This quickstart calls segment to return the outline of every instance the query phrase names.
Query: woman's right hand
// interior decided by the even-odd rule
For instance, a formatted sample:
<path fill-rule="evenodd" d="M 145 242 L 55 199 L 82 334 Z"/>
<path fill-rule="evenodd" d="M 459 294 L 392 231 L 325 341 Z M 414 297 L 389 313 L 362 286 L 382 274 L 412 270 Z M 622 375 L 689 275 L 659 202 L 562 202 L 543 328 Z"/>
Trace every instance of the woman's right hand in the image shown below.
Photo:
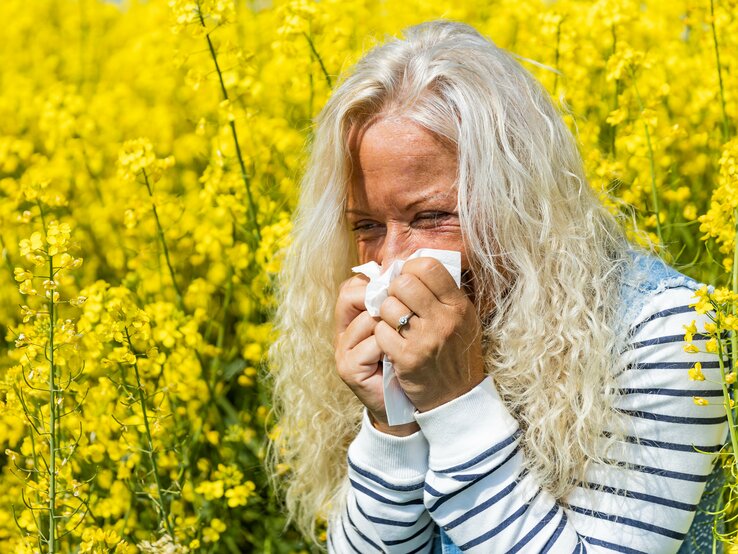
<path fill-rule="evenodd" d="M 419 428 L 416 422 L 398 426 L 388 426 L 384 404 L 383 381 L 381 365 L 383 354 L 375 339 L 374 330 L 380 318 L 374 318 L 367 312 L 364 301 L 368 279 L 365 275 L 357 275 L 348 279 L 341 284 L 335 310 L 336 330 L 334 340 L 336 367 L 340 377 L 366 407 L 375 428 L 385 433 L 401 436 L 406 436 L 416 432 Z"/>

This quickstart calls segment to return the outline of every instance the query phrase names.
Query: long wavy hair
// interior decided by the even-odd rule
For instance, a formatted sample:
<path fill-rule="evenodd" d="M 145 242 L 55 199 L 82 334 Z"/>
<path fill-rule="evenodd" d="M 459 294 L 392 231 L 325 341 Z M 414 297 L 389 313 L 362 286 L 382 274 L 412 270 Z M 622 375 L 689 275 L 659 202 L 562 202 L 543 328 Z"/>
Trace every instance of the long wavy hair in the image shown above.
<path fill-rule="evenodd" d="M 346 450 L 360 428 L 363 406 L 337 375 L 333 348 L 334 310 L 340 283 L 351 276 L 350 268 L 359 262 L 344 212 L 351 171 L 348 137 L 352 129 L 384 115 L 402 115 L 455 146 L 458 158 L 458 207 L 462 234 L 470 261 L 478 312 L 483 324 L 485 365 L 505 403 L 524 431 L 522 442 L 527 466 L 541 485 L 558 499 L 565 497 L 593 460 L 604 464 L 603 430 L 614 442 L 623 432 L 613 405 L 618 392 L 614 382 L 625 338 L 618 329 L 619 283 L 631 260 L 625 251 L 631 247 L 620 223 L 602 204 L 586 180 L 576 142 L 544 89 L 511 55 L 467 25 L 448 21 L 434 21 L 407 28 L 402 39 L 392 39 L 368 52 L 340 82 L 317 119 L 309 164 L 303 179 L 292 234 L 278 285 L 278 308 L 274 322 L 280 336 L 270 350 L 270 376 L 273 380 L 273 409 L 278 425 L 267 455 L 272 481 L 284 496 L 289 520 L 317 544 L 316 519 L 327 519 L 343 507 L 347 489 Z"/>

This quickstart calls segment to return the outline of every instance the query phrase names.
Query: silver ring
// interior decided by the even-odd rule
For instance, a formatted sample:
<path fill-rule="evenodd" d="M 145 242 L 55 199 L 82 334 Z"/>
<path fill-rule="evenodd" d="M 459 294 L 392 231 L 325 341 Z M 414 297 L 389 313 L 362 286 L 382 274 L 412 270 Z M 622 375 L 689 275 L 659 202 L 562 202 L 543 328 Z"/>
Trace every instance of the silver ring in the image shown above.
<path fill-rule="evenodd" d="M 399 333 L 402 328 L 406 326 L 409 322 L 410 318 L 415 315 L 417 315 L 412 311 L 407 314 L 399 318 L 398 323 L 396 327 L 396 331 Z"/>

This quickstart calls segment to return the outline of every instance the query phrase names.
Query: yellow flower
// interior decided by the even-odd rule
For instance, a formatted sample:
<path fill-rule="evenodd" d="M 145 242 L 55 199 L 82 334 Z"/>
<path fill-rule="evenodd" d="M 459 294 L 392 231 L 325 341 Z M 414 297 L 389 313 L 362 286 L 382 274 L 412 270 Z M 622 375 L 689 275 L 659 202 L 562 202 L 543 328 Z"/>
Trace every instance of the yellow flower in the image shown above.
<path fill-rule="evenodd" d="M 694 307 L 696 312 L 700 314 L 705 314 L 713 308 L 710 298 L 707 285 L 705 285 L 696 291 L 695 290 L 693 297 L 698 298 L 697 302 L 691 303 L 687 306 Z"/>
<path fill-rule="evenodd" d="M 46 297 L 50 299 L 55 303 L 59 302 L 60 296 L 58 292 L 57 291 L 47 290 L 45 294 Z"/>
<path fill-rule="evenodd" d="M 247 481 L 246 483 L 227 490 L 225 494 L 228 506 L 231 507 L 245 506 L 247 503 L 247 499 L 252 495 L 256 485 L 251 481 Z"/>
<path fill-rule="evenodd" d="M 14 276 L 15 280 L 19 282 L 27 280 L 31 280 L 33 278 L 33 274 L 29 271 L 24 268 L 18 267 L 14 267 Z"/>
<path fill-rule="evenodd" d="M 733 371 L 725 375 L 725 383 L 728 384 L 732 384 L 736 382 L 736 372 Z"/>
<path fill-rule="evenodd" d="M 705 347 L 706 351 L 710 353 L 717 353 L 718 349 L 717 340 L 716 338 L 712 338 L 706 342 Z"/>
<path fill-rule="evenodd" d="M 684 218 L 689 221 L 694 221 L 697 217 L 697 207 L 695 204 L 690 202 L 685 205 L 682 213 Z"/>
<path fill-rule="evenodd" d="M 59 223 L 56 219 L 49 222 L 46 234 L 46 240 L 49 245 L 49 255 L 53 255 L 66 251 L 71 234 L 71 226 L 67 223 Z"/>
<path fill-rule="evenodd" d="M 734 295 L 731 290 L 724 287 L 716 288 L 712 296 L 717 304 L 722 304 L 728 302 L 734 301 L 735 299 Z"/>
<path fill-rule="evenodd" d="M 219 444 L 220 438 L 220 436 L 217 430 L 210 430 L 205 433 L 205 435 L 207 439 L 211 444 L 215 445 Z"/>
<path fill-rule="evenodd" d="M 699 349 L 693 344 L 689 344 L 683 347 L 684 351 L 688 353 L 698 353 Z"/>
<path fill-rule="evenodd" d="M 227 527 L 225 523 L 221 520 L 217 518 L 214 518 L 211 522 L 211 527 L 217 531 L 217 532 L 221 533 L 226 530 Z"/>
<path fill-rule="evenodd" d="M 694 403 L 699 406 L 705 406 L 709 405 L 709 402 L 705 398 L 697 396 L 694 396 L 693 399 Z"/>
<path fill-rule="evenodd" d="M 691 195 L 691 191 L 689 187 L 685 186 L 681 186 L 674 190 L 670 190 L 664 191 L 663 195 L 664 199 L 671 202 L 682 203 L 686 201 Z"/>
<path fill-rule="evenodd" d="M 70 305 L 77 307 L 81 307 L 86 301 L 88 299 L 84 296 L 77 296 L 79 297 L 71 298 L 69 301 Z"/>
<path fill-rule="evenodd" d="M 698 219 L 700 223 L 700 231 L 706 234 L 701 239 L 715 238 L 721 252 L 726 256 L 723 261 L 727 271 L 732 264 L 733 251 L 735 246 L 735 199 L 738 194 L 738 138 L 735 138 L 725 144 L 719 162 L 720 169 L 718 179 L 718 185 L 713 191 L 708 212 L 702 215 Z"/>
<path fill-rule="evenodd" d="M 738 317 L 731 314 L 728 314 L 724 316 L 723 327 L 728 330 L 738 331 Z"/>
<path fill-rule="evenodd" d="M 691 342 L 693 340 L 693 336 L 697 331 L 696 324 L 696 320 L 692 320 L 689 326 L 683 325 L 685 332 L 684 340 L 687 342 Z"/>
<path fill-rule="evenodd" d="M 45 291 L 54 290 L 58 287 L 58 281 L 54 280 L 45 279 L 42 284 L 43 287 Z"/>
<path fill-rule="evenodd" d="M 26 295 L 33 295 L 37 294 L 37 290 L 33 288 L 31 280 L 26 280 L 19 285 L 19 293 Z"/>
<path fill-rule="evenodd" d="M 27 323 L 33 317 L 37 315 L 37 312 L 26 305 L 22 305 L 21 308 L 21 313 L 23 317 L 23 323 Z"/>
<path fill-rule="evenodd" d="M 203 481 L 196 487 L 195 492 L 202 495 L 207 500 L 214 500 L 223 497 L 224 492 L 223 487 L 223 483 L 220 479 L 216 481 Z"/>
<path fill-rule="evenodd" d="M 27 256 L 34 253 L 38 250 L 41 250 L 43 247 L 43 240 L 42 236 L 40 232 L 36 231 L 31 235 L 30 239 L 24 239 L 20 241 L 20 252 L 21 256 Z"/>
<path fill-rule="evenodd" d="M 612 126 L 615 126 L 623 122 L 628 116 L 628 109 L 624 107 L 620 107 L 610 112 L 605 121 Z"/>
<path fill-rule="evenodd" d="M 118 162 L 121 169 L 128 170 L 131 174 L 135 175 L 153 164 L 156 158 L 153 150 L 153 146 L 150 141 L 144 138 L 140 138 L 127 141 L 122 145 L 118 158 Z"/>
<path fill-rule="evenodd" d="M 224 532 L 227 527 L 223 521 L 215 517 L 211 522 L 210 526 L 206 527 L 203 531 L 203 540 L 207 543 L 213 542 L 217 542 L 220 538 L 220 534 Z"/>
<path fill-rule="evenodd" d="M 629 76 L 630 72 L 635 70 L 641 66 L 645 55 L 640 51 L 634 50 L 624 42 L 621 46 L 619 42 L 618 50 L 607 60 L 606 77 L 606 81 L 618 80 L 623 78 Z"/>
<path fill-rule="evenodd" d="M 700 362 L 696 362 L 694 366 L 688 371 L 690 380 L 702 381 L 706 379 L 702 371 L 702 367 Z"/>

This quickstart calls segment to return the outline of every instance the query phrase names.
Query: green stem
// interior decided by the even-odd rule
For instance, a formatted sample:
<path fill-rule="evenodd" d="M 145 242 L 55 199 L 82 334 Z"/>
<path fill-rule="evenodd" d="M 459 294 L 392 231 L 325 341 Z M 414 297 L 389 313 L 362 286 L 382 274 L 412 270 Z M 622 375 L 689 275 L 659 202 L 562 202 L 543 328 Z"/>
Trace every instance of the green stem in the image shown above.
<path fill-rule="evenodd" d="M 133 364 L 134 368 L 139 399 L 141 406 L 146 436 L 148 443 L 148 454 L 157 488 L 158 498 L 157 504 L 160 511 L 160 515 L 163 519 L 169 534 L 173 538 L 175 537 L 171 524 L 166 499 L 161 485 L 151 432 L 148 419 L 144 389 L 141 382 L 136 358 Z M 127 343 L 132 352 L 133 347 L 127 326 L 125 327 Z"/>
<path fill-rule="evenodd" d="M 151 188 L 145 168 L 143 171 L 144 181 L 152 202 L 152 208 L 157 228 L 157 232 L 161 243 L 167 265 L 175 292 L 177 308 L 183 313 L 186 313 L 183 297 L 182 293 L 177 283 L 174 270 L 171 262 L 168 248 L 161 223 L 159 219 Z M 206 377 L 205 381 L 208 386 L 210 397 L 214 398 L 214 389 L 210 379 Z M 204 371 L 206 366 L 199 352 L 195 352 L 201 367 Z"/>
<path fill-rule="evenodd" d="M 184 305 L 182 293 L 178 286 L 170 259 L 169 252 L 164 235 L 163 229 L 160 222 L 157 211 L 148 177 L 145 168 L 143 174 L 146 187 L 152 203 L 152 208 L 157 228 L 157 232 L 160 239 L 169 271 L 175 291 L 178 308 L 184 313 Z"/>
<path fill-rule="evenodd" d="M 56 418 L 56 399 L 55 376 L 54 349 L 54 320 L 55 314 L 54 293 L 54 289 L 51 289 L 51 296 L 49 300 L 49 313 L 50 317 L 49 326 L 50 363 L 49 380 L 49 405 L 50 409 L 49 426 L 49 446 L 50 450 L 49 485 L 49 522 L 48 553 L 52 554 L 56 552 L 56 533 L 55 522 L 56 518 L 55 511 L 56 490 L 55 467 L 57 437 L 56 432 L 57 423 Z M 49 280 L 54 281 L 53 256 L 49 255 Z"/>
<path fill-rule="evenodd" d="M 664 245 L 664 241 L 660 221 L 660 207 L 656 184 L 655 171 L 655 162 L 648 128 L 648 124 L 644 121 L 643 121 L 649 154 L 649 161 L 651 181 L 652 196 L 656 221 L 657 233 L 661 247 Z"/>
<path fill-rule="evenodd" d="M 660 222 L 660 207 L 657 189 L 655 171 L 655 162 L 651 140 L 647 122 L 642 118 L 649 155 L 649 160 L 651 184 L 652 196 L 656 222 L 657 234 L 660 242 L 660 246 L 664 246 L 664 242 Z M 638 90 L 635 74 L 631 66 L 630 69 L 635 93 L 639 103 L 640 110 L 642 116 L 644 109 L 644 105 Z"/>
<path fill-rule="evenodd" d="M 722 116 L 722 126 L 723 142 L 727 142 L 729 135 L 729 124 L 726 109 L 726 102 L 725 102 L 721 63 L 720 59 L 718 41 L 715 23 L 714 6 L 714 0 L 710 0 L 711 25 L 716 61 L 719 82 Z"/>
<path fill-rule="evenodd" d="M 32 455 L 34 463 L 34 468 L 40 472 L 40 468 L 38 460 L 38 455 L 36 451 L 36 445 L 33 431 L 31 432 L 29 434 L 31 440 L 32 450 Z M 37 494 L 37 500 L 40 504 L 40 500 Z"/>
<path fill-rule="evenodd" d="M 720 337 L 722 333 L 719 327 L 717 329 L 717 334 L 718 358 L 721 376 L 721 386 L 723 390 L 725 409 L 728 419 L 730 435 L 734 456 L 738 453 L 738 436 L 736 431 L 736 427 L 734 415 L 734 410 L 730 405 L 730 396 L 728 388 L 725 381 L 725 370 L 723 358 L 723 354 L 722 341 Z"/>
<path fill-rule="evenodd" d="M 250 182 L 241 151 L 235 123 L 234 121 L 229 121 L 232 136 L 236 153 L 245 187 L 250 214 L 254 228 L 258 241 L 261 241 L 261 237 L 260 228 L 257 217 L 257 210 L 252 195 Z M 224 100 L 229 100 L 228 93 L 218 61 L 215 49 L 210 38 L 210 34 L 207 32 L 205 36 L 207 41 L 209 50 L 218 76 L 222 95 Z M 202 27 L 206 28 L 202 12 L 198 2 L 198 14 Z"/>
<path fill-rule="evenodd" d="M 224 342 L 228 319 L 228 314 L 233 292 L 233 268 L 230 263 L 228 267 L 226 289 L 223 304 L 223 319 L 218 331 L 216 342 L 218 353 L 214 359 L 212 364 L 212 368 L 209 376 L 211 381 L 210 390 L 214 390 L 215 385 L 214 381 L 218 374 L 221 364 L 221 354 Z"/>
<path fill-rule="evenodd" d="M 45 215 L 44 211 L 43 206 L 39 200 L 37 198 L 36 203 L 39 209 L 41 219 L 43 228 L 46 229 L 47 225 L 46 224 Z"/>
<path fill-rule="evenodd" d="M 738 208 L 734 208 L 735 233 L 734 250 L 734 255 L 732 268 L 732 292 L 738 295 Z M 738 371 L 738 331 L 733 330 L 731 333 L 731 371 Z M 738 380 L 733 386 L 733 393 L 734 399 L 738 401 Z M 733 302 L 732 309 L 733 315 L 738 317 L 738 302 Z M 738 451 L 734 451 L 734 456 L 738 456 Z"/>
<path fill-rule="evenodd" d="M 328 73 L 321 56 L 319 54 L 311 38 L 308 34 L 303 31 L 302 34 L 306 39 L 314 56 L 315 56 L 319 63 L 320 67 L 329 89 L 333 89 L 332 79 Z"/>

